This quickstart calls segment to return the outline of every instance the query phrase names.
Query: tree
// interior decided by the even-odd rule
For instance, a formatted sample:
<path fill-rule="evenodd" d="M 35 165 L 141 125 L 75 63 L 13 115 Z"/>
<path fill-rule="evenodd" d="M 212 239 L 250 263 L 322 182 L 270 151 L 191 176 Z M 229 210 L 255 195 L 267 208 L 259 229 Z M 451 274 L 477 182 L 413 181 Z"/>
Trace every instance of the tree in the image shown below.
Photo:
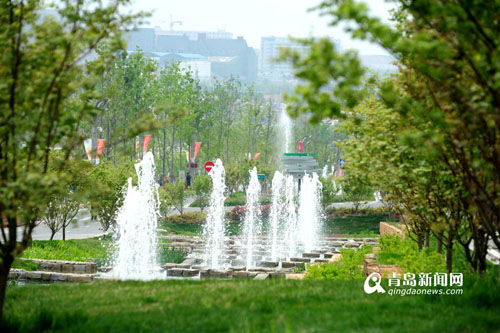
<path fill-rule="evenodd" d="M 3 228 L 0 244 L 0 316 L 2 315 L 8 274 L 15 256 L 19 254 L 28 246 L 32 231 L 53 194 L 61 191 L 60 178 L 73 149 L 81 144 L 79 128 L 83 120 L 88 119 L 95 114 L 91 100 L 96 97 L 95 90 L 96 78 L 112 52 L 121 46 L 120 31 L 133 23 L 137 16 L 122 15 L 118 9 L 128 0 L 115 0 L 106 5 L 99 1 L 61 1 L 53 4 L 60 17 L 59 22 L 51 15 L 41 18 L 40 13 L 44 5 L 42 1 L 20 1 L 3 2 L 0 6 L 0 45 L 1 50 L 0 61 L 0 140 L 0 213 L 2 221 L 7 227 L 7 233 Z M 48 169 L 50 156 L 58 145 L 64 156 L 55 171 Z M 84 58 L 101 46 L 103 50 L 96 61 L 84 63 Z M 17 238 L 17 225 L 24 225 L 21 238 Z"/>
<path fill-rule="evenodd" d="M 168 200 L 179 212 L 182 215 L 184 211 L 184 207 L 187 199 L 191 193 L 191 191 L 186 189 L 182 182 L 178 182 L 176 183 L 169 183 L 165 185 L 165 193 L 168 197 Z"/>
<path fill-rule="evenodd" d="M 90 199 L 92 212 L 96 214 L 104 232 L 111 228 L 116 224 L 116 218 L 118 210 L 122 205 L 126 189 L 127 181 L 129 177 L 136 179 L 135 169 L 132 162 L 122 159 L 115 164 L 108 160 L 104 160 L 91 171 L 90 176 L 93 181 L 94 190 L 92 191 Z"/>
<path fill-rule="evenodd" d="M 353 36 L 379 44 L 395 57 L 401 72 L 399 80 L 385 80 L 377 84 L 380 99 L 386 107 L 403 117 L 410 128 L 401 135 L 425 152 L 419 155 L 424 157 L 422 175 L 428 179 L 441 180 L 441 185 L 446 185 L 445 179 L 452 179 L 453 186 L 447 185 L 443 189 L 463 188 L 464 195 L 460 195 L 460 212 L 467 212 L 465 220 L 470 220 L 471 232 L 475 233 L 474 225 L 479 227 L 478 241 L 485 232 L 500 248 L 500 130 L 500 69 L 497 65 L 500 60 L 500 55 L 497 51 L 500 40 L 498 33 L 496 13 L 500 10 L 500 1 L 397 1 L 398 7 L 394 14 L 395 27 L 390 26 L 371 16 L 367 5 L 351 0 L 326 0 L 318 7 L 323 13 L 332 17 L 332 25 L 345 23 Z M 347 114 L 343 109 L 349 110 L 365 98 L 367 90 L 362 84 L 363 70 L 352 51 L 342 54 L 335 51 L 331 42 L 326 40 L 316 41 L 304 41 L 311 46 L 311 55 L 301 59 L 297 54 L 287 54 L 297 67 L 297 76 L 307 83 L 298 86 L 291 100 L 294 114 L 312 110 L 314 121 L 329 116 L 345 118 Z M 456 209 L 453 205 L 447 206 L 448 199 L 434 206 L 445 216 Z M 442 222 L 450 230 L 455 229 L 454 219 Z M 427 167 L 436 161 L 441 168 L 434 170 Z M 407 184 L 400 182 L 401 192 L 406 193 Z M 420 198 L 421 192 L 417 191 L 409 197 Z M 419 209 L 415 215 L 426 209 Z"/>
<path fill-rule="evenodd" d="M 61 196 L 55 196 L 51 198 L 49 202 L 46 210 L 42 218 L 43 223 L 50 228 L 51 232 L 50 240 L 52 240 L 56 233 L 62 229 L 63 231 L 62 236 L 63 242 L 65 239 L 65 230 L 75 219 L 80 207 L 80 203 L 72 198 L 72 194 L 68 192 L 67 196 L 59 197 Z"/>
<path fill-rule="evenodd" d="M 194 186 L 195 190 L 196 200 L 200 206 L 202 213 L 204 209 L 204 208 L 208 206 L 209 205 L 210 193 L 212 189 L 212 182 L 210 177 L 209 176 L 199 175 L 201 176 L 197 176 L 194 180 Z"/>

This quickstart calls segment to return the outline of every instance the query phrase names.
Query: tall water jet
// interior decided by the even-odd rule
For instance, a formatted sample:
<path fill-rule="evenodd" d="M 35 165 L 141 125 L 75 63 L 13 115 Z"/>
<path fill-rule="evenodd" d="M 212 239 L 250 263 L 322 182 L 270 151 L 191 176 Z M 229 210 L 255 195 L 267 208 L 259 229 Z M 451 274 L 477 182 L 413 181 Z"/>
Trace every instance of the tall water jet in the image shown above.
<path fill-rule="evenodd" d="M 283 153 L 287 153 L 289 150 L 290 145 L 292 138 L 292 123 L 291 119 L 287 113 L 286 108 L 286 104 L 283 103 L 281 106 L 281 112 L 279 120 L 279 123 L 283 133 L 282 134 L 284 139 L 283 146 Z"/>
<path fill-rule="evenodd" d="M 309 252 L 317 246 L 318 235 L 320 230 L 321 208 L 321 193 L 322 185 L 317 174 L 313 173 L 312 175 L 305 174 L 302 180 L 302 184 L 299 199 L 298 228 L 299 241 L 302 245 L 305 252 Z"/>
<path fill-rule="evenodd" d="M 328 167 L 326 164 L 322 170 L 322 178 L 325 178 L 325 180 L 328 176 Z"/>
<path fill-rule="evenodd" d="M 261 224 L 259 206 L 259 199 L 261 188 L 258 178 L 256 166 L 250 172 L 250 181 L 246 193 L 246 205 L 243 233 L 243 238 L 245 242 L 246 250 L 246 267 L 248 269 L 254 266 L 254 248 L 256 244 L 256 236 L 261 233 Z"/>
<path fill-rule="evenodd" d="M 215 164 L 209 173 L 212 180 L 212 189 L 206 223 L 203 232 L 203 236 L 206 242 L 206 245 L 204 255 L 204 261 L 210 268 L 221 268 L 222 258 L 221 258 L 224 248 L 224 240 L 225 234 L 224 217 L 225 213 L 224 204 L 225 198 L 224 193 L 226 188 L 225 183 L 225 170 L 221 160 L 217 159 Z"/>
<path fill-rule="evenodd" d="M 155 167 L 153 154 L 149 152 L 144 156 L 143 160 L 135 165 L 138 181 L 137 187 L 133 186 L 131 177 L 128 180 L 128 187 L 122 207 L 119 209 L 117 217 L 117 230 L 118 234 L 116 255 L 114 263 L 113 274 L 116 277 L 123 280 L 133 279 L 134 280 L 149 280 L 162 277 L 158 270 L 157 255 L 157 222 L 159 214 L 159 209 L 158 186 L 155 180 Z"/>
<path fill-rule="evenodd" d="M 297 249 L 296 250 L 297 227 L 297 213 L 295 200 L 296 192 L 296 185 L 293 176 L 290 175 L 286 177 L 285 184 L 285 206 L 286 211 L 285 216 L 286 216 L 284 229 L 285 235 L 285 254 L 290 258 L 296 255 Z"/>
<path fill-rule="evenodd" d="M 283 202 L 284 182 L 284 177 L 282 173 L 276 170 L 272 182 L 272 203 L 270 215 L 271 248 L 271 260 L 275 261 L 277 259 L 279 251 L 278 236 L 279 238 L 280 225 L 282 221 L 283 212 L 284 208 Z"/>

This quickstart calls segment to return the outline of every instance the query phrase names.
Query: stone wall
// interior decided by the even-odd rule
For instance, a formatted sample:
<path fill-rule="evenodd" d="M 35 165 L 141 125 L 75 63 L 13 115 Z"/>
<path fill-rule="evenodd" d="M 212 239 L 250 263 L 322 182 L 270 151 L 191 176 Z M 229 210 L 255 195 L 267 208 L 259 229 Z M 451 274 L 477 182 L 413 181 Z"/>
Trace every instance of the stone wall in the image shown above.
<path fill-rule="evenodd" d="M 93 274 L 97 273 L 97 264 L 92 262 L 61 261 L 57 260 L 26 259 L 20 257 L 19 260 L 28 260 L 38 265 L 37 271 L 56 272 L 62 273 L 85 274 Z"/>
<path fill-rule="evenodd" d="M 382 236 L 386 234 L 395 234 L 399 236 L 403 239 L 405 238 L 405 228 L 401 229 L 389 223 L 385 222 L 380 222 L 380 235 Z"/>

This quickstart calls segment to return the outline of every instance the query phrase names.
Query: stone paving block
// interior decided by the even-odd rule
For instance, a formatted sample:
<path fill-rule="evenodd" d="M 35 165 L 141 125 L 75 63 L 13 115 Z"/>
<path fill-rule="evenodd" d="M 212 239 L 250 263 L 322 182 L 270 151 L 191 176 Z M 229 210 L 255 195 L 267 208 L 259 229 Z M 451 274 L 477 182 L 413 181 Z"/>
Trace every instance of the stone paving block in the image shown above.
<path fill-rule="evenodd" d="M 62 265 L 61 272 L 64 273 L 72 273 L 73 271 L 73 266 L 74 265 L 65 263 L 63 264 Z"/>
<path fill-rule="evenodd" d="M 90 282 L 92 281 L 92 277 L 91 275 L 73 274 L 68 274 L 67 277 L 67 281 L 70 282 Z"/>
<path fill-rule="evenodd" d="M 320 253 L 312 252 L 308 252 L 310 253 L 304 253 L 302 254 L 303 258 L 318 258 L 320 257 Z"/>
<path fill-rule="evenodd" d="M 199 270 L 197 269 L 184 269 L 182 275 L 185 277 L 189 277 L 198 276 L 199 274 Z"/>
<path fill-rule="evenodd" d="M 257 274 L 257 276 L 253 279 L 256 280 L 264 280 L 269 278 L 269 274 L 263 273 L 259 274 Z"/>
<path fill-rule="evenodd" d="M 26 273 L 26 278 L 30 280 L 41 280 L 41 272 L 37 271 L 31 271 Z"/>
<path fill-rule="evenodd" d="M 290 258 L 290 261 L 294 262 L 298 262 L 307 263 L 311 261 L 310 258 L 300 258 L 296 257 L 298 258 Z"/>
<path fill-rule="evenodd" d="M 232 274 L 233 278 L 247 278 L 249 276 L 248 273 L 249 272 L 243 271 L 233 271 Z"/>
<path fill-rule="evenodd" d="M 181 268 L 172 268 L 167 270 L 167 276 L 178 277 L 182 276 L 183 272 L 183 269 Z"/>
<path fill-rule="evenodd" d="M 276 267 L 280 264 L 276 261 L 261 261 L 259 264 L 259 266 L 264 267 Z"/>

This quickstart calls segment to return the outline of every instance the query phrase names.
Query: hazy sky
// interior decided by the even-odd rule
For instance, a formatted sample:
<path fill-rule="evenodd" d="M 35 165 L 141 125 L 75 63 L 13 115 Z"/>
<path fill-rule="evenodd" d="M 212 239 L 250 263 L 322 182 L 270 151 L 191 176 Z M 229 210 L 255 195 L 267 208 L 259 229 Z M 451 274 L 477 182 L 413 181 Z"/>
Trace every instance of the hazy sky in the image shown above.
<path fill-rule="evenodd" d="M 132 8 L 135 10 L 152 11 L 153 15 L 146 26 L 160 26 L 165 29 L 169 29 L 171 20 L 176 21 L 182 21 L 182 25 L 174 24 L 174 30 L 206 30 L 213 31 L 222 29 L 233 33 L 233 37 L 243 36 L 252 47 L 260 49 L 260 37 L 265 36 L 283 36 L 306 37 L 310 35 L 317 36 L 328 36 L 341 40 L 342 48 L 354 48 L 359 50 L 361 54 L 384 54 L 386 53 L 375 45 L 353 40 L 339 28 L 334 29 L 327 27 L 328 19 L 324 17 L 319 17 L 318 12 L 307 12 L 307 9 L 319 4 L 320 0 L 180 0 L 136 0 Z M 381 0 L 368 0 L 367 2 L 375 15 L 387 20 L 389 16 L 388 11 L 394 6 Z"/>

